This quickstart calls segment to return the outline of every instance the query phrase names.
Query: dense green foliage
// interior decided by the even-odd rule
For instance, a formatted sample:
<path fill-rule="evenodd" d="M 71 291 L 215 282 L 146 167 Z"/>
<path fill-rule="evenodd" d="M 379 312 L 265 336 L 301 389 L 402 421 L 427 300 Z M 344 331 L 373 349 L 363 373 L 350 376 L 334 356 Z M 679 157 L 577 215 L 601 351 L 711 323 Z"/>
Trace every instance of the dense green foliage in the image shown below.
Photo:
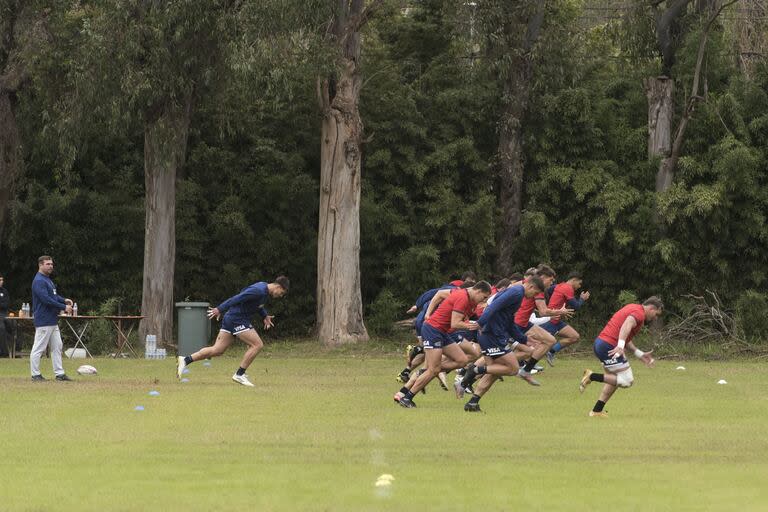
<path fill-rule="evenodd" d="M 39 254 L 54 255 L 61 292 L 76 298 L 84 311 L 118 297 L 124 310 L 136 311 L 140 305 L 144 223 L 143 131 L 138 112 L 158 94 L 194 86 L 205 91 L 197 100 L 177 193 L 176 297 L 219 302 L 251 281 L 286 273 L 294 282 L 290 297 L 275 306 L 283 329 L 309 333 L 314 317 L 320 128 L 314 80 L 324 61 L 294 33 L 285 39 L 296 46 L 252 42 L 263 31 L 247 28 L 262 16 L 244 17 L 226 40 L 205 41 L 231 54 L 205 83 L 172 84 L 174 72 L 151 77 L 115 75 L 95 49 L 99 32 L 85 2 L 59 3 L 49 15 L 49 29 L 56 36 L 36 49 L 31 81 L 16 95 L 15 104 L 24 143 L 25 170 L 7 234 L 0 242 L 0 267 L 17 306 L 26 299 Z M 730 310 L 741 304 L 742 318 L 752 318 L 746 304 L 764 301 L 768 269 L 768 70 L 764 65 L 748 78 L 738 68 L 727 29 L 711 36 L 705 73 L 708 93 L 691 122 L 673 187 L 661 196 L 653 192 L 657 162 L 646 161 L 647 107 L 641 79 L 659 72 L 658 58 L 635 58 L 646 27 L 614 23 L 583 23 L 582 1 L 552 1 L 535 55 L 534 87 L 525 127 L 525 210 L 514 263 L 522 270 L 544 260 L 564 274 L 575 268 L 583 272 L 594 299 L 585 313 L 601 320 L 625 296 L 659 294 L 675 309 L 681 295 L 714 289 Z M 421 292 L 469 269 L 493 281 L 498 203 L 495 176 L 500 85 L 469 3 L 423 0 L 404 12 L 397 2 L 388 2 L 365 29 L 361 107 L 368 142 L 364 146 L 361 255 L 363 298 L 374 330 L 384 331 Z M 680 45 L 674 71 L 680 96 L 689 88 L 699 33 L 694 28 Z M 86 96 L 84 84 L 99 58 L 106 70 L 95 79 L 123 81 L 100 102 L 99 89 Z M 281 17 L 274 22 L 284 31 L 291 21 Z M 157 32 L 145 35 L 145 44 L 165 35 Z M 88 105 L 88 112 L 72 107 L 77 100 Z"/>

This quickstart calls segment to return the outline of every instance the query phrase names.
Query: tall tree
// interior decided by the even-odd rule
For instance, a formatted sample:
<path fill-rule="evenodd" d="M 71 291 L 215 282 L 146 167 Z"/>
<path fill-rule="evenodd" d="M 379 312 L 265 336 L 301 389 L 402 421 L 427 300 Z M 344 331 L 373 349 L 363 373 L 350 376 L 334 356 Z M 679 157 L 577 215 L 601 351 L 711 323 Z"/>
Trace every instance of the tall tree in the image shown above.
<path fill-rule="evenodd" d="M 320 340 L 328 346 L 365 341 L 369 338 L 363 319 L 360 279 L 360 220 L 361 170 L 363 135 L 363 124 L 359 111 L 359 102 L 362 79 L 359 68 L 362 42 L 361 29 L 384 1 L 374 0 L 366 6 L 364 0 L 335 0 L 334 14 L 326 37 L 336 51 L 336 65 L 333 74 L 318 79 L 318 97 L 322 114 L 319 228 L 318 233 L 317 330 Z"/>
<path fill-rule="evenodd" d="M 18 0 L 0 0 L 0 240 L 2 240 L 10 203 L 16 192 L 16 185 L 23 168 L 22 143 L 16 117 L 17 96 L 30 75 L 29 60 L 41 42 L 49 38 L 45 29 L 43 12 L 35 3 Z"/>
<path fill-rule="evenodd" d="M 110 78 L 112 89 L 107 91 L 126 116 L 138 119 L 144 127 L 145 229 L 142 304 L 141 310 L 145 317 L 139 329 L 141 339 L 148 333 L 157 335 L 160 342 L 165 345 L 172 340 L 173 324 L 173 301 L 176 239 L 175 227 L 177 174 L 184 164 L 189 128 L 196 100 L 224 76 L 222 50 L 226 39 L 231 33 L 226 16 L 240 6 L 240 2 L 225 0 L 188 0 L 173 2 L 131 0 L 127 2 L 114 0 L 98 8 L 93 26 L 94 36 L 91 41 L 99 54 L 94 67 Z"/>
<path fill-rule="evenodd" d="M 499 118 L 498 165 L 499 198 L 501 214 L 497 243 L 497 271 L 502 275 L 511 273 L 513 269 L 512 258 L 514 243 L 520 231 L 523 199 L 523 190 L 525 167 L 523 142 L 524 128 L 524 119 L 527 113 L 533 82 L 534 65 L 533 50 L 540 36 L 548 2 L 538 1 L 510 2 L 501 0 L 481 4 L 478 10 L 479 17 L 502 89 L 501 113 Z"/>

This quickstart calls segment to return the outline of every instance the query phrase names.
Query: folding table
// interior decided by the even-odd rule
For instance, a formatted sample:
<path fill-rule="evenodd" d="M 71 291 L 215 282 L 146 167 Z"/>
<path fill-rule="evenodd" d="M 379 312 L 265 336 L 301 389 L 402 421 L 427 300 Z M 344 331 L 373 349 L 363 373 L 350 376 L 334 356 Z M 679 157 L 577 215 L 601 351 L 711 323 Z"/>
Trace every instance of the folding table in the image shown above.
<path fill-rule="evenodd" d="M 138 322 L 145 317 L 141 316 L 108 315 L 101 317 L 110 321 L 116 330 L 117 336 L 116 338 L 117 350 L 112 357 L 116 358 L 122 356 L 126 350 L 130 351 L 134 357 L 139 357 L 139 356 L 130 343 L 129 337 Z M 124 323 L 127 324 L 127 331 L 125 330 Z"/>
<path fill-rule="evenodd" d="M 61 316 L 65 323 L 69 328 L 77 340 L 73 348 L 76 350 L 79 344 L 85 350 L 88 357 L 94 358 L 84 343 L 83 338 L 91 321 L 102 317 L 96 316 L 89 316 L 85 315 L 83 316 L 77 315 L 79 316 Z M 79 331 L 72 325 L 74 324 L 80 323 L 82 327 Z M 72 355 L 74 357 L 74 349 Z"/>

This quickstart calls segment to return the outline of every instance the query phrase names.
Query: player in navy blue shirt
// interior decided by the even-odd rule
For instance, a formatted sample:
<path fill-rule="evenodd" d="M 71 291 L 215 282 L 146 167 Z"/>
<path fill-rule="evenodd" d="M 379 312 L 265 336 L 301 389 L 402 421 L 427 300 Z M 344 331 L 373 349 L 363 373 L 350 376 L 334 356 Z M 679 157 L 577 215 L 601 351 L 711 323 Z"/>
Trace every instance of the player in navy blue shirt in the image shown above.
<path fill-rule="evenodd" d="M 515 315 L 524 297 L 531 298 L 544 291 L 545 287 L 540 277 L 532 276 L 527 279 L 524 284 L 511 286 L 496 296 L 477 321 L 480 328 L 478 339 L 484 359 L 481 365 L 473 365 L 469 367 L 462 382 L 457 387 L 457 396 L 461 396 L 463 389 L 471 386 L 476 377 L 482 375 L 473 395 L 464 408 L 467 412 L 480 412 L 479 401 L 499 377 L 519 375 L 519 364 L 510 344 L 511 340 L 518 341 L 525 337 L 515 326 Z"/>
<path fill-rule="evenodd" d="M 186 357 L 178 356 L 177 377 L 181 380 L 184 368 L 193 362 L 222 355 L 231 344 L 236 337 L 248 345 L 239 368 L 232 377 L 233 381 L 243 385 L 253 387 L 245 372 L 263 347 L 263 342 L 251 323 L 251 318 L 257 313 L 261 316 L 265 330 L 274 326 L 273 319 L 264 307 L 270 298 L 280 298 L 288 292 L 290 282 L 286 276 L 279 276 L 273 283 L 258 282 L 248 286 L 216 307 L 209 310 L 207 317 L 221 319 L 221 328 L 213 346 L 206 347 Z"/>
<path fill-rule="evenodd" d="M 61 311 L 71 315 L 73 302 L 58 295 L 56 287 L 50 277 L 53 272 L 54 264 L 51 256 L 41 256 L 38 260 L 38 272 L 33 279 L 32 288 L 32 307 L 35 329 L 35 338 L 33 347 L 30 353 L 30 365 L 32 380 L 37 381 L 47 380 L 41 375 L 39 366 L 41 358 L 50 343 L 51 357 L 56 380 L 61 381 L 67 381 L 71 380 L 65 373 L 62 362 L 62 351 L 63 345 L 58 324 L 58 318 Z"/>

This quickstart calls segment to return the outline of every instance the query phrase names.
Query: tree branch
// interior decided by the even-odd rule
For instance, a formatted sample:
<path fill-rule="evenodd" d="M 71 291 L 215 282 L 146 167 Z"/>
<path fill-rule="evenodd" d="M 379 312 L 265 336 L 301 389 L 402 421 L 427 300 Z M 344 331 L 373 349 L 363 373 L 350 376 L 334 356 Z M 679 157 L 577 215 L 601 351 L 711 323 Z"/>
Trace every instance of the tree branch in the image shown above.
<path fill-rule="evenodd" d="M 740 0 L 729 0 L 721 5 L 708 19 L 704 26 L 700 39 L 691 93 L 679 125 L 676 130 L 675 137 L 669 159 L 662 162 L 668 177 L 667 180 L 671 185 L 671 177 L 674 170 L 679 159 L 682 145 L 684 141 L 684 137 L 687 126 L 695 107 L 696 102 L 703 99 L 699 94 L 699 84 L 701 77 L 701 72 L 709 33 L 715 20 L 725 8 L 738 2 Z"/>
<path fill-rule="evenodd" d="M 364 8 L 360 14 L 355 17 L 354 14 L 350 27 L 349 32 L 358 32 L 374 15 L 382 6 L 385 0 L 373 0 L 369 5 Z"/>

